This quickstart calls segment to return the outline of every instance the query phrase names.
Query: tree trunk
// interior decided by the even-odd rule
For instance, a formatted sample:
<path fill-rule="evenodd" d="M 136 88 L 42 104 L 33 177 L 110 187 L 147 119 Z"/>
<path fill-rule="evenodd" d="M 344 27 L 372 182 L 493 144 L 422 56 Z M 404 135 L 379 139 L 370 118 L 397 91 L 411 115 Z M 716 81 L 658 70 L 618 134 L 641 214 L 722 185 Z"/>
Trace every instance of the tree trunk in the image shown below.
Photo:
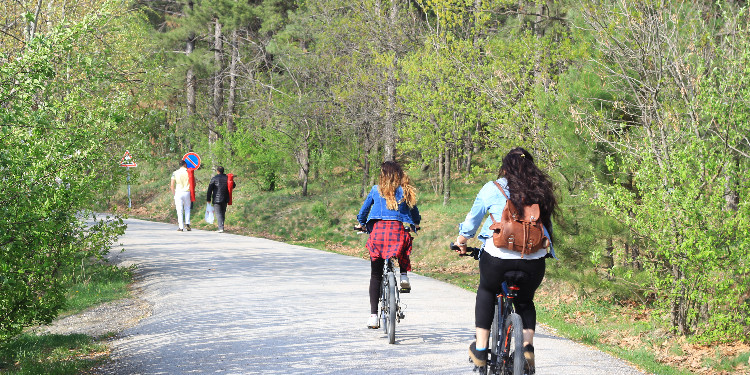
<path fill-rule="evenodd" d="M 443 192 L 444 192 L 444 175 L 445 169 L 443 166 L 444 156 L 442 152 L 438 155 L 437 160 L 438 166 L 437 171 L 438 169 L 438 189 L 436 193 L 439 194 Z"/>
<path fill-rule="evenodd" d="M 188 62 L 188 68 L 186 74 L 186 93 L 187 115 L 192 117 L 196 112 L 196 80 L 193 68 L 192 63 Z M 195 48 L 195 42 L 196 36 L 194 32 L 190 32 L 187 39 L 185 52 L 188 57 L 192 54 Z M 188 7 L 191 11 L 193 8 L 193 1 L 188 1 Z"/>
<path fill-rule="evenodd" d="M 398 11 L 398 0 L 391 0 L 391 5 L 388 23 L 390 32 L 388 49 L 393 53 L 393 60 L 388 68 L 387 75 L 387 104 L 384 134 L 384 161 L 395 161 L 396 151 L 396 99 L 396 68 L 398 64 L 398 52 L 395 47 L 396 42 L 394 33 L 397 29 Z"/>
<path fill-rule="evenodd" d="M 606 241 L 607 244 L 605 248 L 604 263 L 606 264 L 604 264 L 607 269 L 612 269 L 614 266 L 614 248 L 613 239 L 609 236 Z"/>
<path fill-rule="evenodd" d="M 230 80 L 229 84 L 229 88 L 227 108 L 227 133 L 233 133 L 235 129 L 235 107 L 236 99 L 237 77 L 237 66 L 239 58 L 239 39 L 238 32 L 236 29 L 232 31 L 231 40 L 231 58 L 229 76 Z"/>
<path fill-rule="evenodd" d="M 48 32 L 52 29 L 53 25 L 52 19 L 54 2 L 55 1 L 51 0 L 47 2 L 47 12 L 46 25 L 46 29 Z"/>
<path fill-rule="evenodd" d="M 308 187 L 310 167 L 310 149 L 309 140 L 311 135 L 308 130 L 305 134 L 304 131 L 299 134 L 300 143 L 295 153 L 295 157 L 299 167 L 298 177 L 300 181 L 302 189 L 301 195 L 304 197 L 308 195 Z"/>
<path fill-rule="evenodd" d="M 444 179 L 443 186 L 443 204 L 444 206 L 448 205 L 450 198 L 450 186 L 451 164 L 450 151 L 450 147 L 446 146 L 445 149 L 445 160 L 444 164 L 445 170 L 443 174 Z"/>
<path fill-rule="evenodd" d="M 305 143 L 301 149 L 297 153 L 297 159 L 300 166 L 299 174 L 302 190 L 301 194 L 303 197 L 308 195 L 308 187 L 310 166 L 309 153 L 309 146 Z"/>
<path fill-rule="evenodd" d="M 28 45 L 34 37 L 37 29 L 37 25 L 39 20 L 39 16 L 42 3 L 42 0 L 38 0 L 32 21 L 27 23 L 26 30 L 26 45 Z"/>
<path fill-rule="evenodd" d="M 738 184 L 732 177 L 730 173 L 733 169 L 728 168 L 726 173 L 725 180 L 725 193 L 724 197 L 726 202 L 726 209 L 732 211 L 737 211 L 739 206 L 739 201 Z M 740 161 L 738 157 L 734 157 L 733 163 L 740 171 Z"/>
<path fill-rule="evenodd" d="M 364 153 L 363 168 L 363 172 L 361 188 L 359 196 L 363 199 L 367 193 L 367 190 L 370 177 L 370 166 L 369 149 L 366 149 Z"/>
<path fill-rule="evenodd" d="M 637 270 L 641 270 L 641 264 L 639 259 L 640 255 L 639 248 L 637 244 L 630 245 L 627 241 L 625 244 L 625 252 L 627 255 L 628 263 L 632 268 Z"/>
<path fill-rule="evenodd" d="M 542 27 L 543 15 L 547 9 L 546 4 L 538 4 L 539 8 L 538 9 L 538 13 L 536 17 L 536 21 L 534 25 L 534 33 L 536 34 L 537 38 L 541 38 L 544 36 L 545 32 L 543 25 Z"/>
<path fill-rule="evenodd" d="M 395 66 L 388 67 L 387 90 L 387 105 L 383 136 L 384 152 L 383 161 L 395 161 L 396 147 L 396 135 L 395 124 L 396 120 L 395 111 L 395 102 L 396 104 L 395 93 L 396 89 L 395 84 Z M 395 56 L 394 58 L 393 64 L 397 63 Z"/>
<path fill-rule="evenodd" d="M 475 0 L 474 3 L 474 27 L 476 31 L 473 34 L 473 38 L 472 45 L 476 48 L 480 35 L 477 31 L 479 30 L 480 26 L 479 21 L 481 13 L 481 10 L 482 0 Z"/>
<path fill-rule="evenodd" d="M 214 74 L 213 95 L 212 115 L 214 119 L 214 125 L 209 134 L 209 141 L 212 145 L 218 137 L 219 129 L 223 123 L 222 119 L 223 97 L 223 88 L 222 73 L 223 69 L 222 54 L 222 26 L 218 19 L 215 19 L 214 26 L 214 66 L 216 70 Z"/>
<path fill-rule="evenodd" d="M 684 285 L 684 275 L 679 266 L 672 266 L 673 278 L 674 276 L 673 286 L 678 294 L 677 298 L 673 298 L 671 311 L 672 319 L 672 326 L 677 329 L 678 333 L 683 335 L 687 335 L 691 332 L 688 323 L 687 314 L 688 312 L 685 286 Z"/>
<path fill-rule="evenodd" d="M 467 176 L 471 173 L 473 153 L 474 147 L 472 143 L 472 135 L 468 130 L 465 137 L 464 147 L 465 153 L 465 162 L 464 169 Z"/>

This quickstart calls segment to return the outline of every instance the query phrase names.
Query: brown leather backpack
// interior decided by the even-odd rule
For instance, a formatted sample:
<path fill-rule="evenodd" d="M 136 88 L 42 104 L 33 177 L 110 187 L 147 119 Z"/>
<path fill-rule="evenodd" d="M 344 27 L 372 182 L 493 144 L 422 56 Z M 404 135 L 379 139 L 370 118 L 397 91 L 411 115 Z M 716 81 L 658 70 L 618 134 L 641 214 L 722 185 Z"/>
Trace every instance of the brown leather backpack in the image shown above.
<path fill-rule="evenodd" d="M 520 217 L 515 207 L 499 183 L 494 180 L 494 183 L 506 198 L 506 204 L 501 217 L 501 221 L 496 221 L 492 214 L 489 215 L 493 223 L 490 225 L 489 229 L 493 230 L 493 242 L 496 247 L 503 248 L 518 252 L 524 255 L 532 253 L 549 246 L 549 239 L 544 235 L 542 223 L 539 221 L 540 213 L 539 205 L 535 204 L 524 206 L 524 216 Z"/>

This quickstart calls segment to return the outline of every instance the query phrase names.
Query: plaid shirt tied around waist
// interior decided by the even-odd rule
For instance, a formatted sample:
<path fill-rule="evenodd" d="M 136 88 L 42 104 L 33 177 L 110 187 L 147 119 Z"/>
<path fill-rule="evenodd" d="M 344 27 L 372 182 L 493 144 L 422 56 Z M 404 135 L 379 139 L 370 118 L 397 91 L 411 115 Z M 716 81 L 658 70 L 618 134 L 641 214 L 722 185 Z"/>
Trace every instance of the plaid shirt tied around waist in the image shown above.
<path fill-rule="evenodd" d="M 391 257 L 396 257 L 400 265 L 405 266 L 407 271 L 411 271 L 410 256 L 412 248 L 412 238 L 405 228 L 402 222 L 393 220 L 379 220 L 375 222 L 366 244 L 371 260 L 382 259 L 387 259 Z"/>

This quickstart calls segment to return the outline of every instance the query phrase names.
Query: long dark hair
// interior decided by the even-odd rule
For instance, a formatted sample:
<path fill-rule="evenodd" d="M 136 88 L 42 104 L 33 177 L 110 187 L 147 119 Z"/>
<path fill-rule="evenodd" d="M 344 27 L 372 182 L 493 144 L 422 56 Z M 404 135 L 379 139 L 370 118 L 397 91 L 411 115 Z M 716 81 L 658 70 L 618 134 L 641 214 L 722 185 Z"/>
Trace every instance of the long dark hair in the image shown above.
<path fill-rule="evenodd" d="M 510 194 L 509 198 L 521 215 L 523 215 L 523 206 L 538 203 L 540 207 L 540 220 L 549 231 L 551 227 L 551 217 L 557 206 L 557 202 L 554 193 L 554 187 L 551 181 L 547 175 L 535 165 L 533 158 L 528 151 L 520 147 L 517 147 L 513 149 L 503 158 L 499 176 L 507 179 Z"/>

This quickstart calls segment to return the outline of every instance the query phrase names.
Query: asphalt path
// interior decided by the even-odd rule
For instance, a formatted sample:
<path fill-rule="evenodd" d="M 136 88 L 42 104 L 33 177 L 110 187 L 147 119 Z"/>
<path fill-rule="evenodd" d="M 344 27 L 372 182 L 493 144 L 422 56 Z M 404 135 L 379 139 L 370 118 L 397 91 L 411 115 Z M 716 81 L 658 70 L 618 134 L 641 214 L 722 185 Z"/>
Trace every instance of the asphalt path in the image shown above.
<path fill-rule="evenodd" d="M 263 239 L 208 231 L 177 232 L 175 225 L 129 219 L 127 231 L 112 254 L 113 261 L 138 265 L 135 287 L 139 296 L 151 306 L 152 314 L 133 327 L 122 332 L 112 340 L 112 362 L 98 370 L 102 374 L 472 374 L 467 352 L 473 337 L 474 293 L 427 277 L 411 274 L 413 293 L 401 295 L 407 314 L 397 327 L 395 344 L 389 345 L 383 331 L 367 329 L 366 322 L 369 315 L 368 290 L 370 265 L 366 260 Z M 626 363 L 607 354 L 556 336 L 538 327 L 535 342 L 538 374 L 644 374 Z"/>

